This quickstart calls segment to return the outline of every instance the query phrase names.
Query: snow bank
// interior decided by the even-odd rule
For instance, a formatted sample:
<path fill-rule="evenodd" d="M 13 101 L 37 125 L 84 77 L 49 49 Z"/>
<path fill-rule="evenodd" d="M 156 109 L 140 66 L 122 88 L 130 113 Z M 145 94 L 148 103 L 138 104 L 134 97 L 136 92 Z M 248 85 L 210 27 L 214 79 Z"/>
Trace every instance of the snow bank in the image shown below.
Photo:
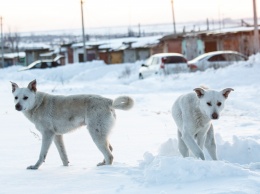
<path fill-rule="evenodd" d="M 219 178 L 232 177 L 245 176 L 254 175 L 254 170 L 260 170 L 260 143 L 253 139 L 233 137 L 233 142 L 225 142 L 218 133 L 217 138 L 217 147 L 219 160 L 215 161 L 211 160 L 208 155 L 205 161 L 200 160 L 193 157 L 183 158 L 178 150 L 177 139 L 170 139 L 164 143 L 159 148 L 158 155 L 154 155 L 149 152 L 144 153 L 144 158 L 139 165 L 143 172 L 144 183 L 149 184 L 164 184 L 197 181 L 201 181 L 214 178 L 215 179 Z M 207 154 L 205 150 L 205 154 Z"/>

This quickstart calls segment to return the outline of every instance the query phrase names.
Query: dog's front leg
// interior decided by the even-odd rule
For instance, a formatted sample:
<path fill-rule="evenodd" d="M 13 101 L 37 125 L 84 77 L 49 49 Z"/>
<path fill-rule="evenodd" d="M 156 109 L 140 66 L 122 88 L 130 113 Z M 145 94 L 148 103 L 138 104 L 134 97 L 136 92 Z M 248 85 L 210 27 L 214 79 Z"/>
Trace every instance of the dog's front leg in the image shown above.
<path fill-rule="evenodd" d="M 54 140 L 54 142 L 58 150 L 59 154 L 64 166 L 68 166 L 69 163 L 65 147 L 63 140 L 63 136 L 61 135 L 55 135 Z"/>
<path fill-rule="evenodd" d="M 202 150 L 195 141 L 195 140 L 192 135 L 184 130 L 182 134 L 182 139 L 185 143 L 187 146 L 197 158 L 202 158 L 200 159 L 205 160 L 205 158 Z"/>
<path fill-rule="evenodd" d="M 206 137 L 205 146 L 208 151 L 210 155 L 213 160 L 217 160 L 216 147 L 215 139 L 214 135 L 214 131 L 212 123 L 210 127 L 210 128 L 207 133 Z"/>
<path fill-rule="evenodd" d="M 43 132 L 42 135 L 42 142 L 40 155 L 38 160 L 35 165 L 28 166 L 27 169 L 34 169 L 34 170 L 38 169 L 43 162 L 44 162 L 47 155 L 47 153 L 53 140 L 54 134 L 52 132 L 48 131 L 49 132 Z"/>
<path fill-rule="evenodd" d="M 187 146 L 184 141 L 183 141 L 181 132 L 180 132 L 178 128 L 178 146 L 179 150 L 183 157 L 189 157 L 189 150 Z"/>
<path fill-rule="evenodd" d="M 196 135 L 197 143 L 201 149 L 202 150 L 203 150 L 206 138 L 205 132 L 200 132 Z"/>

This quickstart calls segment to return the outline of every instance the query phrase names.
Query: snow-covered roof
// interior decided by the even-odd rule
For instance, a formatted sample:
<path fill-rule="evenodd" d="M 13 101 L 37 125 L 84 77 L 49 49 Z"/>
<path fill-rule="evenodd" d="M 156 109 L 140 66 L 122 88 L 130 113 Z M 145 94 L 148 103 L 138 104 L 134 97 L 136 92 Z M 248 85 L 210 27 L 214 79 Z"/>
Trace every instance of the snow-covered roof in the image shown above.
<path fill-rule="evenodd" d="M 254 27 L 249 27 L 241 26 L 239 27 L 233 27 L 217 29 L 204 31 L 193 32 L 185 34 L 188 36 L 193 35 L 205 34 L 208 35 L 212 35 L 225 34 L 229 33 L 246 32 L 253 31 L 254 29 Z M 258 27 L 258 31 L 260 28 L 260 27 Z"/>
<path fill-rule="evenodd" d="M 48 48 L 47 49 L 51 48 L 51 46 L 47 44 L 42 42 L 43 43 L 38 43 L 32 42 L 28 43 L 26 42 L 23 42 L 19 43 L 19 48 L 32 49 L 44 49 Z"/>
<path fill-rule="evenodd" d="M 19 53 L 16 52 L 14 53 L 5 53 L 4 56 L 5 59 L 11 59 L 15 58 L 19 56 L 20 57 L 25 57 L 25 52 L 17 52 Z"/>
<path fill-rule="evenodd" d="M 111 39 L 96 41 L 92 41 L 86 42 L 86 48 L 91 48 L 91 46 L 94 46 L 99 45 L 99 49 L 103 49 L 120 50 L 126 49 L 129 46 L 125 43 L 131 43 L 133 49 L 134 48 L 147 47 L 158 43 L 160 38 L 162 38 L 162 36 L 152 36 L 148 37 L 131 37 L 123 38 Z M 76 48 L 84 46 L 83 45 L 83 43 L 77 43 L 72 45 L 72 48 Z"/>

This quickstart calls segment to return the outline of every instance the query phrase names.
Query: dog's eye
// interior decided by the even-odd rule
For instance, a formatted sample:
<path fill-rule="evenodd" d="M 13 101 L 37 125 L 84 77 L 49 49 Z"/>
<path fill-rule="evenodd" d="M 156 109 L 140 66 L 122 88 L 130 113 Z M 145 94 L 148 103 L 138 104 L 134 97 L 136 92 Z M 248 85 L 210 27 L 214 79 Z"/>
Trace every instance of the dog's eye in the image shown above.
<path fill-rule="evenodd" d="M 218 101 L 217 106 L 221 106 L 222 104 L 223 103 L 219 102 Z"/>
<path fill-rule="evenodd" d="M 28 98 L 26 95 L 23 99 L 23 100 L 27 100 Z"/>
<path fill-rule="evenodd" d="M 209 106 L 212 106 L 211 102 L 207 102 L 208 107 Z"/>
<path fill-rule="evenodd" d="M 15 99 L 16 100 L 19 98 L 16 96 Z"/>

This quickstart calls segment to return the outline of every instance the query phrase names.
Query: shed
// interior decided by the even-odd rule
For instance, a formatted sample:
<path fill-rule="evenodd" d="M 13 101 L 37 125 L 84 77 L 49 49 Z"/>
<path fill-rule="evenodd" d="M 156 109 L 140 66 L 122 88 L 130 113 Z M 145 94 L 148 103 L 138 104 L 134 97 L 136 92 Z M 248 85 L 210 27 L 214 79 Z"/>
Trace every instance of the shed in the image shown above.
<path fill-rule="evenodd" d="M 33 62 L 40 59 L 40 54 L 45 53 L 47 53 L 49 50 L 49 48 L 30 48 L 32 49 L 27 49 L 25 50 L 26 58 L 26 65 L 28 65 Z"/>

